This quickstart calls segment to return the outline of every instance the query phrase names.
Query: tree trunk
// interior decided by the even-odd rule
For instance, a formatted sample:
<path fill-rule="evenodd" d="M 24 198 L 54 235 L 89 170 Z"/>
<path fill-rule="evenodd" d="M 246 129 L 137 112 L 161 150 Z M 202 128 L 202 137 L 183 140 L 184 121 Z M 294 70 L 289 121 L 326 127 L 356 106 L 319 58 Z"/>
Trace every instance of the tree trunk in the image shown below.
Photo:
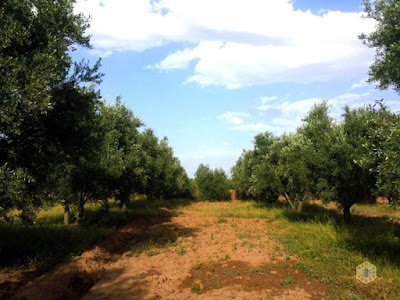
<path fill-rule="evenodd" d="M 102 210 L 106 212 L 110 211 L 109 210 L 109 206 L 110 207 L 108 199 L 104 199 L 106 200 L 103 200 L 102 206 Z"/>
<path fill-rule="evenodd" d="M 350 210 L 350 209 L 352 205 L 348 205 L 343 207 L 344 221 L 347 224 L 351 223 L 350 222 L 351 217 Z"/>
<path fill-rule="evenodd" d="M 290 198 L 287 194 L 288 193 L 284 193 L 286 199 L 290 205 L 293 211 L 294 209 L 295 211 L 295 207 Z"/>
<path fill-rule="evenodd" d="M 70 209 L 68 203 L 66 206 L 65 204 L 64 211 L 64 225 L 69 225 L 69 211 Z"/>
<path fill-rule="evenodd" d="M 390 205 L 391 203 L 392 205 L 393 199 L 393 197 L 391 193 L 390 192 L 387 198 Z"/>
<path fill-rule="evenodd" d="M 302 211 L 303 201 L 298 201 L 297 210 L 297 212 L 301 212 Z"/>
<path fill-rule="evenodd" d="M 78 212 L 77 221 L 76 219 L 77 224 L 81 224 L 83 220 L 84 208 L 84 203 L 85 202 L 81 201 L 80 200 L 78 208 Z"/>
<path fill-rule="evenodd" d="M 86 195 L 83 193 L 82 192 L 79 201 L 78 210 L 78 214 L 76 222 L 78 224 L 82 224 L 84 212 L 84 205 L 86 201 Z"/>

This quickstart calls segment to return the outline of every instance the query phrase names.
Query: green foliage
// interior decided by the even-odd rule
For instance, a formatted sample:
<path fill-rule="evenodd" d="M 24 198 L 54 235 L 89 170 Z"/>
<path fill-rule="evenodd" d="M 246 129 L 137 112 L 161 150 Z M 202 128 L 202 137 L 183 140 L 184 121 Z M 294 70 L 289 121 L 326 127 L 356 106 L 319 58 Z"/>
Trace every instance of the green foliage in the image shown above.
<path fill-rule="evenodd" d="M 99 166 L 101 175 L 97 186 L 104 188 L 96 196 L 96 198 L 106 200 L 114 193 L 116 198 L 123 205 L 127 205 L 131 194 L 142 189 L 145 182 L 144 176 L 145 174 L 144 166 L 140 165 L 144 155 L 141 143 L 139 128 L 144 125 L 138 118 L 134 116 L 132 111 L 122 104 L 120 98 L 117 98 L 116 103 L 112 105 L 106 105 L 103 101 L 99 113 L 100 122 L 99 131 L 101 136 L 100 157 Z"/>
<path fill-rule="evenodd" d="M 168 141 L 166 137 L 160 141 L 155 136 L 152 130 L 148 129 L 142 134 L 143 143 L 143 147 L 145 154 L 143 162 L 146 171 L 145 176 L 146 180 L 146 184 L 141 193 L 146 194 L 149 199 L 162 198 L 191 197 L 191 185 L 185 170 L 181 165 L 179 160 L 175 157 L 174 157 L 172 148 L 168 146 Z"/>
<path fill-rule="evenodd" d="M 74 15 L 73 10 L 73 1 L 64 0 L 60 1 L 44 1 L 40 0 L 22 1 L 5 0 L 0 2 L 0 41 L 2 48 L 0 55 L 0 93 L 1 97 L 0 108 L 2 121 L 0 131 L 6 135 L 8 141 L 14 141 L 21 133 L 22 127 L 26 121 L 25 116 L 37 116 L 52 109 L 51 87 L 63 80 L 67 75 L 72 60 L 68 52 L 73 44 L 89 47 L 89 36 L 84 34 L 89 25 L 83 15 Z"/>
<path fill-rule="evenodd" d="M 32 201 L 34 198 L 29 189 L 29 184 L 33 179 L 21 169 L 12 170 L 8 168 L 7 164 L 0 167 L 0 220 L 2 219 L 8 221 L 8 217 L 7 214 L 9 210 L 15 208 L 23 210 L 23 217 L 27 217 L 32 211 L 33 205 Z M 24 220 L 29 221 L 29 219 L 24 218 Z"/>
<path fill-rule="evenodd" d="M 254 150 L 250 151 L 244 151 L 236 164 L 232 169 L 232 178 L 233 182 L 239 191 L 241 197 L 260 199 L 270 201 L 276 200 L 280 193 L 280 183 L 277 177 L 276 170 L 273 166 L 277 159 L 277 152 L 274 146 L 278 140 L 271 133 L 267 132 L 266 133 L 257 135 L 254 140 Z"/>
<path fill-rule="evenodd" d="M 89 37 L 84 33 L 88 26 L 87 21 L 82 15 L 74 15 L 73 10 L 73 1 L 35 1 L 2 1 L 0 5 L 0 40 L 3 48 L 0 54 L 0 114 L 1 118 L 0 127 L 0 141 L 2 150 L 10 162 L 16 164 L 26 155 L 31 158 L 32 154 L 19 148 L 23 145 L 29 144 L 33 153 L 38 153 L 43 146 L 41 132 L 40 119 L 54 108 L 53 88 L 68 80 L 68 74 L 72 64 L 72 60 L 68 52 L 73 44 L 89 47 Z"/>
<path fill-rule="evenodd" d="M 400 153 L 398 150 L 400 146 L 400 115 L 392 112 L 381 102 L 377 102 L 374 106 L 367 107 L 365 111 L 368 115 L 367 124 L 367 138 L 365 142 L 362 146 L 367 154 L 357 164 L 369 167 L 369 171 L 374 177 L 374 187 L 373 191 L 376 196 L 384 196 L 388 198 L 391 203 L 396 204 L 400 199 Z"/>
<path fill-rule="evenodd" d="M 232 176 L 232 180 L 236 188 L 239 192 L 242 199 L 251 197 L 250 187 L 251 187 L 250 179 L 252 174 L 253 166 L 253 151 L 244 151 L 237 161 L 235 165 L 231 168 Z"/>
<path fill-rule="evenodd" d="M 3 46 L 0 55 L 0 176 L 3 180 L 0 187 L 0 213 L 4 221 L 8 210 L 15 208 L 22 209 L 23 215 L 28 216 L 43 201 L 60 201 L 68 214 L 71 204 L 78 207 L 78 222 L 83 222 L 84 207 L 87 202 L 101 200 L 104 210 L 108 210 L 108 198 L 114 196 L 123 205 L 129 204 L 130 196 L 134 193 L 146 194 L 150 198 L 189 197 L 191 185 L 185 171 L 169 146 L 166 138 L 159 141 L 150 129 L 142 130 L 144 125 L 118 97 L 115 104 L 107 105 L 100 101 L 100 92 L 94 89 L 101 81 L 100 60 L 91 67 L 87 61 L 73 62 L 70 53 L 77 46 L 90 47 L 89 36 L 84 33 L 89 26 L 85 16 L 73 12 L 74 0 L 51 1 L 33 0 L 29 1 L 2 1 L 0 5 L 0 40 Z"/>
<path fill-rule="evenodd" d="M 367 17 L 375 20 L 378 24 L 375 31 L 367 35 L 361 33 L 360 38 L 368 47 L 375 48 L 376 53 L 374 62 L 371 66 L 369 76 L 370 74 L 369 82 L 378 82 L 381 89 L 393 88 L 399 92 L 400 92 L 400 41 L 399 37 L 400 33 L 400 7 L 397 0 L 377 0 L 373 1 L 369 0 L 363 0 Z"/>
<path fill-rule="evenodd" d="M 0 165 L 7 163 L 11 170 L 23 170 L 25 177 L 31 178 L 26 186 L 14 193 L 24 194 L 27 188 L 36 201 L 25 199 L 26 207 L 39 203 L 38 198 L 46 198 L 51 194 L 71 194 L 71 189 L 66 189 L 68 179 L 73 177 L 82 161 L 91 156 L 87 150 L 94 147 L 90 140 L 92 135 L 97 101 L 99 94 L 92 89 L 82 86 L 88 82 L 99 83 L 101 76 L 98 72 L 99 62 L 91 68 L 86 62 L 73 63 L 68 51 L 73 50 L 72 44 L 89 47 L 89 36 L 84 34 L 89 25 L 83 15 L 76 15 L 73 11 L 73 1 L 35 1 L 2 1 L 0 5 L 0 40 L 3 48 L 0 54 Z M 59 187 L 58 177 L 63 186 Z"/>
<path fill-rule="evenodd" d="M 326 202 L 336 200 L 343 209 L 345 221 L 350 222 L 350 209 L 352 205 L 372 196 L 387 196 L 393 204 L 399 201 L 400 191 L 400 169 L 399 165 L 400 129 L 399 114 L 390 112 L 382 102 L 356 109 L 344 108 L 343 121 L 337 125 L 329 115 L 326 101 L 314 106 L 303 120 L 304 124 L 293 134 L 274 137 L 268 132 L 263 135 L 256 135 L 253 150 L 244 152 L 232 169 L 232 178 L 241 193 L 248 197 L 259 199 L 274 201 L 279 195 L 284 196 L 293 209 L 301 210 L 303 201 L 312 197 L 321 199 Z"/>
<path fill-rule="evenodd" d="M 311 188 L 313 184 L 311 173 L 311 171 L 308 167 L 308 162 L 311 157 L 309 155 L 311 145 L 302 135 L 296 134 L 283 136 L 281 142 L 278 165 L 278 176 L 283 188 L 283 193 L 293 209 L 296 207 L 301 211 L 301 204 L 305 197 L 311 192 Z"/>
<path fill-rule="evenodd" d="M 226 200 L 230 198 L 228 182 L 226 173 L 221 169 L 217 169 L 211 170 L 208 165 L 200 164 L 196 172 L 195 176 L 195 180 L 197 187 L 199 191 L 199 199 L 204 200 L 215 201 Z"/>

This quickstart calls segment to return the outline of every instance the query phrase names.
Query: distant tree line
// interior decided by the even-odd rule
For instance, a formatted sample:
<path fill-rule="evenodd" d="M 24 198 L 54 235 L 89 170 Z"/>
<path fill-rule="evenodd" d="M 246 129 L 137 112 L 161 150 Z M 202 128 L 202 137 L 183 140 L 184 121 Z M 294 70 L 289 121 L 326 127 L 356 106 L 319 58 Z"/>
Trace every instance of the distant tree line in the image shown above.
<path fill-rule="evenodd" d="M 195 174 L 195 186 L 198 194 L 196 195 L 199 200 L 218 201 L 230 199 L 230 195 L 229 191 L 230 187 L 230 181 L 227 176 L 224 170 L 216 168 L 215 170 L 210 169 L 208 165 L 200 164 Z"/>
<path fill-rule="evenodd" d="M 159 198 L 186 197 L 190 195 L 188 176 L 165 139 L 159 140 L 150 129 L 144 127 L 144 123 L 118 99 L 112 104 L 105 103 L 96 87 L 101 81 L 100 60 L 92 66 L 87 61 L 73 62 L 70 54 L 77 46 L 90 48 L 90 38 L 85 32 L 89 26 L 88 19 L 73 12 L 74 1 L 64 0 L 57 1 L 43 0 L 17 1 L 6 0 L 0 2 L 0 106 L 0 220 L 7 220 L 7 213 L 14 208 L 22 210 L 21 218 L 27 222 L 32 220 L 35 209 L 45 201 L 61 202 L 65 209 L 65 223 L 69 223 L 69 205 L 76 205 L 78 209 L 77 221 L 81 222 L 84 215 L 84 207 L 87 201 L 103 201 L 106 208 L 108 198 L 113 197 L 125 206 L 133 193 L 145 194 L 150 199 Z"/>

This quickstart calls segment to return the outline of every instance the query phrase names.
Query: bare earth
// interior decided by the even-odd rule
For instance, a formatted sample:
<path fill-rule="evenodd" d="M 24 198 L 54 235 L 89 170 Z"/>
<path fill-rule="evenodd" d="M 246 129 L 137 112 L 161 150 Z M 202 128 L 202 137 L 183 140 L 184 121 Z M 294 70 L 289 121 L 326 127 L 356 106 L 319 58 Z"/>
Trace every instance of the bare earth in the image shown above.
<path fill-rule="evenodd" d="M 157 219 L 138 220 L 118 231 L 106 240 L 69 263 L 62 265 L 34 280 L 18 291 L 14 298 L 40 299 L 176 299 L 325 299 L 334 285 L 320 283 L 296 269 L 296 259 L 285 254 L 281 245 L 271 239 L 267 232 L 275 226 L 263 219 L 245 219 L 206 217 L 195 216 L 189 212 L 176 217 Z"/>

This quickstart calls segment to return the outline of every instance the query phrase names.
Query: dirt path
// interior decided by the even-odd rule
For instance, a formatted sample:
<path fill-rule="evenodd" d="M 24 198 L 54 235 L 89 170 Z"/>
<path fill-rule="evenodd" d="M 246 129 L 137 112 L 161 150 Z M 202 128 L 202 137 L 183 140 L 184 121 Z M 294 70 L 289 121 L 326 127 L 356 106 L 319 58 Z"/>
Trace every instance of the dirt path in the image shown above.
<path fill-rule="evenodd" d="M 28 299 L 118 299 L 258 299 L 323 299 L 328 296 L 328 291 L 334 286 L 320 283 L 303 274 L 296 269 L 296 260 L 286 255 L 281 246 L 269 238 L 268 231 L 273 225 L 262 219 L 244 219 L 186 216 L 180 216 L 161 220 L 150 220 L 134 222 L 99 245 L 68 264 L 60 266 L 31 283 L 16 296 Z"/>

